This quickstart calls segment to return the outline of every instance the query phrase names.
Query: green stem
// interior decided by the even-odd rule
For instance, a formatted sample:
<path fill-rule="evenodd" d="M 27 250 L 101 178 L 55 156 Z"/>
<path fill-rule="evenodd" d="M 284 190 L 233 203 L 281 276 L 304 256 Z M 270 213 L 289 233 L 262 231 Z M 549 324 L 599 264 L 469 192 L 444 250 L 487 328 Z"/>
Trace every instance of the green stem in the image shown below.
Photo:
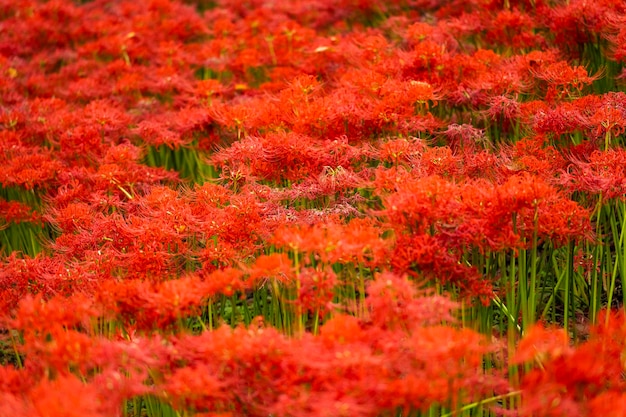
<path fill-rule="evenodd" d="M 458 415 L 459 412 L 463 412 L 488 404 L 509 398 L 521 395 L 522 391 L 518 390 L 519 391 L 513 391 L 509 393 L 491 397 L 486 399 L 481 400 L 464 406 L 458 409 L 451 413 L 441 414 L 440 417 L 450 417 Z"/>

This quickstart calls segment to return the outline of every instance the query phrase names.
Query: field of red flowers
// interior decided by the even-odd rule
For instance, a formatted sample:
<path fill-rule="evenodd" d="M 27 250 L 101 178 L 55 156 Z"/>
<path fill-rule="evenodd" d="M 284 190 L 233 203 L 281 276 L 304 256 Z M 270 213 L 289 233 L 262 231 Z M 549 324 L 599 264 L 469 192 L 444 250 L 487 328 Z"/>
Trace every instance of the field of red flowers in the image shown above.
<path fill-rule="evenodd" d="M 219 417 L 626 416 L 626 55 L 626 0 L 93 0 L 0 0 L 0 417 Z"/>

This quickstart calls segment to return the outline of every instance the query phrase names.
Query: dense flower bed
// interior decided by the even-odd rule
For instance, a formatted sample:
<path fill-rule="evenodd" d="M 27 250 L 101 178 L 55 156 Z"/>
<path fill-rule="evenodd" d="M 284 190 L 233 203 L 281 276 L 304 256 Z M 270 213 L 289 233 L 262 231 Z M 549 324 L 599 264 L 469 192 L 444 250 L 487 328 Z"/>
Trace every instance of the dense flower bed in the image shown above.
<path fill-rule="evenodd" d="M 333 416 L 626 416 L 626 288 L 626 92 L 626 1 L 466 0 L 286 0 L 282 1 L 176 0 L 0 0 L 0 416 L 133 416 Z"/>

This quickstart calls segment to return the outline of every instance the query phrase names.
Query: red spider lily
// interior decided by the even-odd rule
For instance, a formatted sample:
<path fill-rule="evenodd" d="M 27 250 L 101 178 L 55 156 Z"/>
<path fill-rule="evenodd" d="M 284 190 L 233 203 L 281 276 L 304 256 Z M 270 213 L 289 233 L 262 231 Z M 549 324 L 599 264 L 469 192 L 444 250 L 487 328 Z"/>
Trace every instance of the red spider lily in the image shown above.
<path fill-rule="evenodd" d="M 477 272 L 458 263 L 456 250 L 461 251 L 468 245 L 478 247 L 481 251 L 524 248 L 536 232 L 540 239 L 549 239 L 559 245 L 571 239 L 590 239 L 592 235 L 588 211 L 577 204 L 564 198 L 553 187 L 530 176 L 512 176 L 503 185 L 491 185 L 478 181 L 459 186 L 437 177 L 427 177 L 420 180 L 410 180 L 395 185 L 396 192 L 384 197 L 385 208 L 381 213 L 396 232 L 395 248 L 391 263 L 399 271 L 405 273 L 415 268 L 443 280 L 452 282 L 483 295 L 489 294 L 489 285 L 477 279 Z"/>
<path fill-rule="evenodd" d="M 616 34 L 607 36 L 613 45 L 611 53 L 614 59 L 620 62 L 624 62 L 626 55 L 626 30 L 622 26 L 618 26 L 619 29 Z"/>
<path fill-rule="evenodd" d="M 408 26 L 406 29 L 405 37 L 407 41 L 417 43 L 427 38 L 435 32 L 435 27 L 426 23 L 421 22 L 417 22 Z"/>
<path fill-rule="evenodd" d="M 321 174 L 315 179 L 319 188 L 320 195 L 334 195 L 338 193 L 343 194 L 344 191 L 353 190 L 364 184 L 365 181 L 363 177 L 346 169 L 341 166 L 335 168 L 326 166 L 323 169 Z"/>
<path fill-rule="evenodd" d="M 271 255 L 264 255 L 260 256 L 255 260 L 254 264 L 249 267 L 244 269 L 249 275 L 249 279 L 254 282 L 261 282 L 261 285 L 265 284 L 265 281 L 271 277 L 275 277 L 280 281 L 289 281 L 293 276 L 291 261 L 287 254 L 273 254 Z"/>
<path fill-rule="evenodd" d="M 489 96 L 496 97 L 500 95 L 513 95 L 522 94 L 528 92 L 529 86 L 520 74 L 514 59 L 508 59 L 504 60 L 499 56 L 490 51 L 480 49 L 471 57 L 481 65 L 476 67 L 477 72 L 475 78 L 468 76 L 465 80 L 469 86 L 480 89 L 485 90 Z"/>
<path fill-rule="evenodd" d="M 30 390 L 27 396 L 28 403 L 23 404 L 25 415 L 46 416 L 58 416 L 63 415 L 76 417 L 87 414 L 99 417 L 105 417 L 114 413 L 119 409 L 120 403 L 114 404 L 107 400 L 106 390 L 94 385 L 85 385 L 78 378 L 71 376 L 63 376 L 53 381 L 44 380 Z"/>
<path fill-rule="evenodd" d="M 604 198 L 610 199 L 623 197 L 626 190 L 626 173 L 624 170 L 625 164 L 626 152 L 621 149 L 612 149 L 602 152 L 596 150 L 590 154 L 587 161 L 572 159 L 567 171 L 563 171 L 559 179 L 559 183 L 563 185 L 568 191 L 580 191 L 588 193 L 600 195 Z"/>
<path fill-rule="evenodd" d="M 495 384 L 491 381 L 486 382 L 483 375 L 474 374 L 471 363 L 479 367 L 482 360 L 482 355 L 489 351 L 487 344 L 481 336 L 467 329 L 457 330 L 447 326 L 432 326 L 416 330 L 409 342 L 411 347 L 413 355 L 409 357 L 411 368 L 422 369 L 414 374 L 409 373 L 405 378 L 393 381 L 389 387 L 390 392 L 395 392 L 390 399 L 391 404 L 407 409 L 414 409 L 425 410 L 431 405 L 433 400 L 439 403 L 446 403 L 451 408 L 459 407 L 460 401 L 479 396 L 484 384 Z M 438 363 L 436 367 L 427 366 L 428 363 Z M 454 374 L 456 378 L 449 378 Z M 442 339 L 448 342 L 441 343 Z"/>
<path fill-rule="evenodd" d="M 582 1 L 577 1 L 549 8 L 545 8 L 546 14 L 546 22 L 547 26 L 555 35 L 556 44 L 562 47 L 565 52 L 575 57 L 579 55 L 575 46 L 594 42 L 596 36 L 607 33 L 607 28 L 612 28 L 612 17 L 622 15 L 624 10 L 623 5 L 620 1 L 607 0 L 596 2 L 592 4 Z"/>
<path fill-rule="evenodd" d="M 41 223 L 41 218 L 40 214 L 27 205 L 16 201 L 7 201 L 3 199 L 0 199 L 0 218 L 3 219 L 4 227 L 9 224 L 12 223 L 18 224 L 24 222 Z"/>
<path fill-rule="evenodd" d="M 344 138 L 340 137 L 333 141 L 320 142 L 310 137 L 294 133 L 274 133 L 261 137 L 249 136 L 227 148 L 212 157 L 212 161 L 219 167 L 230 166 L 235 167 L 245 165 L 248 173 L 261 179 L 276 181 L 299 181 L 312 176 L 320 176 L 320 184 L 323 180 L 322 176 L 331 168 L 336 173 L 340 173 L 352 178 L 345 180 L 347 187 L 359 179 L 342 168 L 358 164 L 363 161 L 370 151 L 365 147 L 349 146 Z M 336 170 L 333 168 L 339 165 Z"/>
<path fill-rule="evenodd" d="M 22 101 L 19 109 L 19 113 L 15 116 L 9 116 L 7 122 L 12 123 L 24 123 L 24 126 L 20 126 L 19 133 L 13 140 L 19 141 L 26 144 L 41 145 L 44 140 L 55 142 L 57 137 L 65 131 L 71 129 L 74 121 L 72 114 L 69 110 L 71 106 L 70 104 L 57 98 L 36 98 L 29 101 Z"/>
<path fill-rule="evenodd" d="M 379 166 L 375 171 L 375 178 L 371 183 L 371 185 L 380 196 L 385 195 L 389 192 L 394 191 L 399 184 L 405 181 L 413 179 L 412 174 L 403 166 L 401 165 L 396 167 L 392 167 L 388 169 Z"/>
<path fill-rule="evenodd" d="M 151 391 L 141 383 L 147 374 L 136 370 L 149 363 L 152 367 L 158 365 L 153 359 L 143 363 L 136 359 L 142 354 L 136 354 L 142 349 L 150 348 L 148 344 L 143 344 L 117 349 L 116 355 L 106 358 L 105 349 L 98 351 L 98 344 L 104 346 L 110 343 L 95 340 L 89 355 L 83 358 L 79 366 L 88 374 L 90 370 L 99 369 L 99 373 L 85 381 L 85 375 L 80 379 L 64 370 L 68 365 L 59 363 L 60 368 L 55 368 L 54 362 L 58 362 L 64 353 L 58 351 L 61 346 L 69 347 L 68 352 L 76 354 L 81 346 L 76 344 L 76 333 L 70 331 L 54 334 L 58 339 L 38 342 L 32 341 L 32 345 L 37 347 L 28 351 L 33 361 L 28 363 L 24 369 L 19 372 L 11 372 L 9 368 L 0 367 L 0 373 L 10 378 L 2 380 L 11 383 L 13 387 L 3 387 L 0 397 L 6 400 L 0 404 L 0 412 L 11 411 L 25 415 L 49 416 L 58 415 L 80 415 L 88 411 L 91 415 L 111 416 L 117 414 L 124 402 L 134 396 L 146 394 Z M 163 350 L 154 345 L 152 353 L 165 354 Z M 11 391 L 28 381 L 28 385 L 21 388 L 19 392 L 12 393 Z M 52 352 L 53 363 L 46 363 L 47 354 Z M 36 375 L 44 376 L 35 383 L 29 380 Z M 127 366 L 127 371 L 122 373 L 116 367 Z M 73 404 L 72 411 L 68 411 L 69 404 Z M 72 337 L 65 341 L 64 334 Z M 91 362 L 88 367 L 85 360 Z"/>
<path fill-rule="evenodd" d="M 209 109 L 209 114 L 212 119 L 229 131 L 235 131 L 237 139 L 241 139 L 246 133 L 253 133 L 254 129 L 259 126 L 258 119 L 263 107 L 260 103 L 253 102 L 242 102 L 238 104 L 228 106 L 215 102 Z"/>
<path fill-rule="evenodd" d="M 59 209 L 48 209 L 45 219 L 59 228 L 61 232 L 69 233 L 86 229 L 93 225 L 95 212 L 93 210 L 88 204 L 82 203 L 71 203 L 64 207 Z"/>
<path fill-rule="evenodd" d="M 106 374 L 108 370 L 118 370 L 122 367 L 126 367 L 130 375 L 135 374 L 135 383 L 141 382 L 148 367 L 157 368 L 162 365 L 157 356 L 166 354 L 163 347 L 159 347 L 158 337 L 151 340 L 134 340 L 133 344 L 114 342 L 94 336 L 92 324 L 94 319 L 105 313 L 101 319 L 107 319 L 111 317 L 109 312 L 104 312 L 98 303 L 83 296 L 74 296 L 69 300 L 62 297 L 53 298 L 49 302 L 43 303 L 41 297 L 32 298 L 28 297 L 21 301 L 15 313 L 15 318 L 8 321 L 10 327 L 19 331 L 23 341 L 15 347 L 27 356 L 26 371 L 40 375 L 67 375 L 73 370 L 77 370 L 85 376 L 92 375 L 95 370 L 101 370 Z M 47 321 L 47 319 L 59 319 L 58 322 Z"/>
<path fill-rule="evenodd" d="M 182 139 L 179 133 L 171 129 L 164 123 L 157 121 L 143 120 L 145 121 L 140 122 L 137 128 L 137 132 L 144 142 L 145 143 L 154 146 L 166 145 L 171 149 L 176 149 L 183 145 L 190 143 Z"/>
<path fill-rule="evenodd" d="M 450 251 L 440 239 L 426 235 L 419 235 L 411 237 L 403 236 L 396 240 L 390 262 L 394 272 L 401 274 L 407 274 L 418 278 L 435 280 L 456 285 L 462 290 L 465 297 L 476 297 L 486 304 L 493 294 L 491 283 L 481 277 L 476 269 L 459 262 L 459 254 Z"/>
<path fill-rule="evenodd" d="M 464 151 L 462 156 L 463 164 L 463 172 L 460 178 L 478 179 L 483 178 L 495 182 L 500 173 L 500 162 L 494 154 L 486 150 L 473 152 Z"/>
<path fill-rule="evenodd" d="M 484 133 L 482 130 L 474 128 L 473 126 L 465 124 L 464 125 L 450 124 L 447 129 L 443 132 L 443 136 L 447 138 L 447 141 L 451 149 L 456 150 L 461 149 L 471 151 L 477 149 L 477 144 L 484 146 L 489 143 L 485 138 Z"/>
<path fill-rule="evenodd" d="M 491 23 L 490 27 L 485 36 L 487 41 L 491 41 L 499 45 L 510 47 L 520 50 L 545 45 L 546 41 L 541 35 L 534 34 L 537 24 L 533 16 L 522 12 L 516 9 L 498 11 Z"/>
<path fill-rule="evenodd" d="M 560 246 L 564 245 L 571 241 L 580 241 L 593 242 L 596 238 L 590 220 L 590 210 L 581 206 L 579 203 L 561 198 L 548 200 L 543 208 L 542 206 L 538 213 L 539 218 L 537 230 L 541 239 L 548 239 Z M 530 227 L 527 227 L 526 234 L 530 236 Z M 554 215 L 556 212 L 560 212 L 561 215 Z M 563 213 L 567 213 L 567 215 L 562 215 Z"/>
<path fill-rule="evenodd" d="M 102 284 L 96 296 L 96 302 L 102 306 L 103 310 L 116 315 L 126 323 L 134 322 L 137 329 L 167 328 L 179 320 L 198 309 L 205 295 L 200 291 L 201 281 L 188 278 L 169 281 L 154 285 L 148 282 L 129 280 L 120 283 L 110 282 Z"/>
<path fill-rule="evenodd" d="M 595 106 L 595 111 L 590 118 L 591 125 L 593 126 L 593 135 L 598 138 L 605 139 L 605 149 L 611 143 L 613 139 L 622 135 L 626 127 L 626 96 L 622 93 L 609 93 L 601 97 L 601 102 Z"/>
<path fill-rule="evenodd" d="M 300 76 L 291 81 L 287 88 L 281 90 L 279 96 L 277 104 L 277 118 L 292 130 L 297 133 L 301 133 L 305 135 L 311 135 L 320 136 L 324 133 L 329 118 L 332 117 L 329 112 L 330 104 L 329 100 L 322 94 L 322 86 L 314 77 L 308 76 Z"/>
<path fill-rule="evenodd" d="M 410 162 L 415 171 L 420 176 L 434 176 L 438 175 L 443 177 L 454 178 L 460 175 L 463 171 L 462 161 L 460 156 L 455 154 L 451 148 L 447 147 L 428 147 L 420 157 L 412 158 Z"/>
<path fill-rule="evenodd" d="M 227 268 L 222 270 L 217 270 L 210 273 L 201 274 L 201 276 L 205 281 L 204 287 L 207 294 L 211 296 L 221 293 L 228 296 L 232 295 L 237 291 L 241 291 L 252 287 L 252 281 L 244 282 L 241 278 L 243 274 L 242 271 L 231 268 Z"/>
<path fill-rule="evenodd" d="M 58 157 L 68 162 L 77 167 L 81 165 L 88 166 L 103 157 L 106 150 L 102 134 L 97 126 L 89 125 L 91 126 L 79 126 L 68 130 L 60 134 L 57 141 L 55 137 L 51 142 L 57 144 L 59 148 Z"/>
<path fill-rule="evenodd" d="M 307 175 L 309 166 L 313 164 L 312 160 L 314 156 L 311 147 L 310 138 L 294 134 L 283 134 L 268 135 L 262 138 L 249 136 L 213 157 L 213 161 L 218 167 L 227 162 L 233 165 L 244 164 L 249 166 L 251 174 L 262 178 L 275 180 L 281 178 L 293 181 L 300 179 Z"/>
<path fill-rule="evenodd" d="M 476 364 L 485 349 L 479 345 L 480 338 L 468 330 L 464 333 L 449 329 L 447 336 L 450 340 L 443 348 L 436 334 L 441 335 L 446 329 L 427 325 L 421 328 L 414 320 L 406 329 L 414 329 L 415 338 L 398 348 L 397 343 L 399 336 L 397 332 L 376 326 L 353 323 L 345 328 L 351 331 L 341 338 L 332 336 L 331 323 L 337 324 L 341 319 L 337 317 L 322 329 L 323 342 L 309 335 L 289 340 L 270 328 L 261 327 L 230 329 L 225 327 L 199 336 L 187 336 L 174 341 L 178 353 L 195 370 L 215 369 L 220 382 L 213 379 L 209 382 L 222 392 L 232 394 L 247 401 L 231 404 L 252 416 L 270 413 L 277 415 L 342 415 L 353 412 L 369 416 L 401 406 L 423 409 L 449 395 L 449 389 L 466 387 L 469 395 L 476 395 L 493 382 L 479 379 L 470 363 Z M 215 401 L 219 399 L 197 390 L 188 390 L 182 394 L 193 402 L 198 412 L 217 405 Z M 406 380 L 421 381 L 422 393 L 407 387 Z M 442 358 L 446 364 L 442 370 L 439 360 L 424 360 L 424 358 Z M 418 342 L 421 349 L 415 350 L 411 343 Z M 467 344 L 468 337 L 477 342 Z M 438 340 L 437 347 L 429 342 Z M 306 351 L 305 357 L 296 353 Z M 422 303 L 419 297 L 412 302 Z"/>
<path fill-rule="evenodd" d="M 134 198 L 133 191 L 133 187 L 137 184 L 157 182 L 164 179 L 175 180 L 179 175 L 175 172 L 169 172 L 159 168 L 151 168 L 137 162 L 141 156 L 141 152 L 139 148 L 129 144 L 122 144 L 117 146 L 113 146 L 109 148 L 97 170 L 96 174 L 92 176 L 97 188 L 108 191 L 119 196 L 123 199 L 131 200 Z"/>
<path fill-rule="evenodd" d="M 127 126 L 130 122 L 130 117 L 121 109 L 110 102 L 103 100 L 96 100 L 89 103 L 83 110 L 84 123 L 92 125 L 98 126 L 102 135 L 120 135 L 126 133 Z"/>
<path fill-rule="evenodd" d="M 219 208 L 225 206 L 232 196 L 232 192 L 228 189 L 219 185 L 214 184 L 210 182 L 206 182 L 205 184 L 196 187 L 192 196 L 195 204 L 200 212 L 204 210 L 218 207 Z"/>
<path fill-rule="evenodd" d="M 69 257 L 90 263 L 108 262 L 108 267 L 101 270 L 103 279 L 109 274 L 117 275 L 124 271 L 123 276 L 160 280 L 179 272 L 186 258 L 181 255 L 187 248 L 187 240 L 194 234 L 193 224 L 188 220 L 177 218 L 171 213 L 161 218 L 142 218 L 132 215 L 125 220 L 118 216 L 102 217 L 87 226 L 71 229 L 59 237 L 52 246 L 58 251 Z"/>
<path fill-rule="evenodd" d="M 595 114 L 592 117 L 591 122 L 597 126 L 594 132 L 595 136 L 602 138 L 607 136 L 612 137 L 618 137 L 625 131 L 626 126 L 624 109 L 604 107 L 597 110 Z"/>
<path fill-rule="evenodd" d="M 407 138 L 391 138 L 380 144 L 379 149 L 380 154 L 379 155 L 381 161 L 390 162 L 397 166 L 401 162 L 405 163 L 418 157 L 426 150 L 426 144 L 418 139 L 413 137 Z"/>
<path fill-rule="evenodd" d="M 297 298 L 293 301 L 294 305 L 298 307 L 298 312 L 304 313 L 311 312 L 311 313 L 324 315 L 333 310 L 333 299 L 335 295 L 335 288 L 338 283 L 337 275 L 332 271 L 326 268 L 301 268 L 294 279 L 297 280 Z"/>
<path fill-rule="evenodd" d="M 24 146 L 15 145 L 4 150 L 2 159 L 3 163 L 0 169 L 0 183 L 5 187 L 9 187 L 16 186 L 31 190 L 37 187 L 48 187 L 58 171 L 61 167 L 60 163 L 51 157 L 50 153 L 42 150 Z"/>
<path fill-rule="evenodd" d="M 518 233 L 529 241 L 532 234 L 536 231 L 540 239 L 550 239 L 559 245 L 571 239 L 590 239 L 592 235 L 588 211 L 576 203 L 567 199 L 551 186 L 528 176 L 520 177 L 512 177 L 504 184 L 496 189 L 495 198 L 497 202 L 492 206 L 498 210 L 504 209 L 508 214 L 501 217 L 511 218 L 513 213 L 517 213 L 514 227 Z M 512 230 L 508 225 L 504 230 Z M 562 213 L 567 213 L 566 217 Z"/>
<path fill-rule="evenodd" d="M 320 340 L 329 347 L 333 345 L 349 344 L 363 342 L 367 341 L 367 335 L 358 319 L 352 316 L 346 315 L 335 315 L 335 316 L 326 321 L 320 329 Z"/>
<path fill-rule="evenodd" d="M 23 370 L 16 369 L 12 366 L 0 366 L 0 396 L 6 401 L 0 402 L 0 411 L 9 410 L 13 407 L 15 411 L 19 406 L 23 406 L 23 403 L 18 406 L 19 402 L 19 395 L 28 391 L 29 387 L 33 386 L 35 382 L 35 377 L 34 373 Z"/>
<path fill-rule="evenodd" d="M 79 295 L 75 295 L 71 300 L 61 297 L 55 297 L 45 301 L 42 296 L 38 296 L 34 297 L 25 295 L 15 306 L 14 318 L 8 320 L 10 327 L 22 331 L 29 339 L 55 329 L 71 328 L 76 327 L 87 326 L 91 318 L 97 316 L 98 312 L 89 298 Z"/>
<path fill-rule="evenodd" d="M 209 79 L 207 80 L 202 80 L 198 81 L 194 91 L 197 96 L 200 100 L 205 101 L 209 104 L 214 97 L 219 97 L 230 90 L 217 80 Z"/>
<path fill-rule="evenodd" d="M 382 231 L 373 223 L 366 220 L 354 219 L 346 224 L 332 222 L 327 218 L 326 222 L 309 225 L 288 225 L 278 228 L 275 232 L 272 241 L 275 245 L 293 250 L 302 253 L 314 254 L 323 262 L 328 263 L 343 262 L 368 263 L 372 262 L 376 263 L 382 261 L 385 251 L 385 242 L 380 236 Z"/>
<path fill-rule="evenodd" d="M 540 364 L 559 357 L 571 351 L 568 336 L 564 329 L 547 329 L 541 324 L 537 324 L 528 331 L 518 346 L 515 357 L 512 362 L 517 363 L 536 361 Z"/>
<path fill-rule="evenodd" d="M 502 147 L 499 159 L 506 170 L 506 175 L 516 175 L 523 172 L 530 173 L 544 179 L 544 181 L 548 181 L 561 169 L 567 167 L 567 162 L 563 154 L 555 146 L 547 145 L 547 138 L 541 134 L 533 137 L 524 138 L 517 142 L 512 147 Z"/>
<path fill-rule="evenodd" d="M 518 121 L 521 115 L 521 104 L 516 98 L 512 98 L 508 96 L 502 95 L 500 96 L 495 96 L 490 100 L 489 107 L 484 113 L 490 119 L 496 121 L 500 121 L 505 132 L 510 131 L 511 127 Z"/>
<path fill-rule="evenodd" d="M 386 197 L 385 202 L 386 209 L 381 213 L 389 219 L 390 224 L 399 231 L 406 230 L 416 234 L 424 234 L 437 219 L 452 219 L 458 216 L 461 203 L 455 197 L 458 193 L 458 186 L 438 176 L 431 176 L 422 179 L 397 184 L 396 192 Z"/>
<path fill-rule="evenodd" d="M 109 281 L 102 284 L 95 296 L 95 305 L 102 309 L 108 315 L 113 315 L 123 321 L 127 326 L 133 323 L 134 328 L 141 331 L 173 328 L 184 318 L 197 313 L 206 300 L 219 294 L 230 296 L 236 292 L 252 288 L 253 281 L 242 281 L 242 271 L 231 269 L 230 269 L 157 283 L 129 279 L 122 282 Z"/>
<path fill-rule="evenodd" d="M 229 384 L 215 375 L 220 371 L 213 366 L 203 364 L 196 367 L 186 367 L 175 370 L 163 385 L 163 396 L 167 399 L 173 399 L 173 405 L 181 408 L 197 410 L 229 410 L 229 403 L 234 402 L 234 396 L 231 390 L 229 390 Z"/>
<path fill-rule="evenodd" d="M 546 94 L 546 100 L 550 101 L 573 94 L 581 91 L 585 85 L 589 85 L 600 77 L 601 74 L 589 75 L 586 69 L 582 66 L 572 67 L 562 60 L 555 63 L 541 66 L 530 72 L 538 79 L 546 82 L 548 86 Z"/>
<path fill-rule="evenodd" d="M 21 259 L 14 252 L 4 261 L 0 271 L 0 291 L 2 295 L 0 306 L 3 314 L 14 309 L 20 299 L 29 294 L 33 295 L 40 294 L 46 298 L 49 298 L 58 293 L 63 291 L 63 275 L 59 273 L 63 270 L 61 258 L 49 258 L 41 256 L 34 258 L 27 258 Z"/>
<path fill-rule="evenodd" d="M 376 326 L 390 330 L 400 330 L 410 333 L 418 327 L 437 324 L 443 321 L 454 322 L 451 312 L 456 307 L 455 303 L 446 298 L 430 294 L 426 297 L 420 294 L 414 282 L 410 281 L 406 276 L 401 276 L 387 272 L 377 275 L 367 288 L 368 295 L 366 302 L 369 312 L 368 320 Z M 421 304 L 414 301 L 419 298 L 423 298 Z"/>
<path fill-rule="evenodd" d="M 584 131 L 589 125 L 589 119 L 581 111 L 577 106 L 573 106 L 567 103 L 556 106 L 558 107 L 550 110 L 537 112 L 534 116 L 533 128 L 536 133 L 541 134 L 551 134 L 558 138 L 561 134 L 572 133 L 576 131 Z"/>
<path fill-rule="evenodd" d="M 297 364 L 290 343 L 276 331 L 270 328 L 263 328 L 246 330 L 242 328 L 234 330 L 224 327 L 197 337 L 184 337 L 174 343 L 181 355 L 195 369 L 202 370 L 208 367 L 216 369 L 215 375 L 219 377 L 219 381 L 210 382 L 224 393 L 228 393 L 228 397 L 246 399 L 242 404 L 231 401 L 229 405 L 235 406 L 239 410 L 244 410 L 251 415 L 258 415 L 275 401 L 279 393 L 292 389 L 293 382 L 307 377 L 298 375 Z M 208 395 L 203 388 L 195 384 L 188 386 L 187 390 L 180 392 L 184 397 L 193 400 L 197 411 L 205 411 L 219 399 Z M 256 396 L 257 402 L 249 401 Z M 201 389 L 195 392 L 190 388 Z"/>
<path fill-rule="evenodd" d="M 605 323 L 593 327 L 589 340 L 577 346 L 572 347 L 568 345 L 567 337 L 562 330 L 545 330 L 540 327 L 531 330 L 522 341 L 514 363 L 533 362 L 538 366 L 523 377 L 522 384 L 524 402 L 522 411 L 527 414 L 551 416 L 571 415 L 590 416 L 603 409 L 602 401 L 612 397 L 617 400 L 614 411 L 619 414 L 623 411 L 622 393 L 624 388 L 622 359 L 624 347 L 623 339 L 624 329 L 623 314 L 608 313 L 600 322 Z"/>
<path fill-rule="evenodd" d="M 552 107 L 549 104 L 542 100 L 531 100 L 533 101 L 524 102 L 520 103 L 520 109 L 522 121 L 529 123 L 532 123 L 534 115 L 542 112 L 546 112 L 550 111 Z"/>

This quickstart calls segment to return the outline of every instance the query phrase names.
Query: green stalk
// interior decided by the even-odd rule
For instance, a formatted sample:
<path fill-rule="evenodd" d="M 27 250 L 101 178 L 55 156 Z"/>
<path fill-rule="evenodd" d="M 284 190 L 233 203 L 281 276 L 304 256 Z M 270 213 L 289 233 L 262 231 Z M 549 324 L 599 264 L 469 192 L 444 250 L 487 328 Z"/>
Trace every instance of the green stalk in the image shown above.
<path fill-rule="evenodd" d="M 522 327 L 518 324 L 516 319 L 511 313 L 507 307 L 500 299 L 497 295 L 494 295 L 494 299 L 492 301 L 494 305 L 496 305 L 503 316 L 506 317 L 510 327 L 513 327 L 518 334 L 522 334 Z"/>
<path fill-rule="evenodd" d="M 615 266 L 614 275 L 619 272 L 622 288 L 626 288 L 624 285 L 626 282 L 626 245 L 624 245 L 624 236 L 626 232 L 626 217 L 624 214 L 625 207 L 624 202 L 615 201 L 615 209 L 611 210 L 611 214 L 609 216 L 609 221 L 612 233 L 615 250 Z M 622 303 L 626 302 L 626 292 L 622 290 Z M 622 220 L 620 225 L 618 228 L 618 215 Z"/>
<path fill-rule="evenodd" d="M 567 277 L 567 269 L 560 269 L 558 263 L 556 259 L 556 252 L 552 254 L 552 267 L 556 276 L 557 280 L 555 284 L 549 299 L 544 307 L 543 312 L 541 316 L 546 318 L 551 307 L 553 312 L 552 317 L 553 322 L 554 320 L 554 309 L 553 305 L 555 301 L 557 295 L 561 286 Z"/>
<path fill-rule="evenodd" d="M 168 404 L 157 398 L 150 396 L 145 396 L 143 401 L 145 405 L 146 415 L 149 417 L 184 417 L 187 413 L 183 412 L 182 414 L 175 410 Z"/>
<path fill-rule="evenodd" d="M 530 283 L 529 296 L 527 308 L 529 316 L 529 323 L 527 324 L 534 325 L 536 318 L 536 293 L 537 273 L 538 259 L 537 255 L 538 235 L 538 207 L 536 207 L 534 217 L 534 225 L 531 252 L 531 260 Z"/>
<path fill-rule="evenodd" d="M 154 167 L 161 167 L 167 170 L 174 170 L 178 172 L 182 178 L 186 179 L 194 183 L 201 184 L 208 180 L 217 177 L 217 171 L 213 166 L 204 162 L 201 152 L 192 145 L 172 149 L 165 145 L 161 145 L 156 147 L 153 146 L 149 147 L 143 162 L 149 166 Z"/>
<path fill-rule="evenodd" d="M 318 307 L 315 312 L 312 325 L 312 333 L 313 335 L 317 335 L 318 333 L 320 318 L 320 311 Z"/>
<path fill-rule="evenodd" d="M 472 403 L 459 408 L 453 412 L 439 415 L 442 417 L 448 417 L 457 416 L 459 412 L 469 411 L 476 408 L 481 407 L 484 405 L 503 400 L 516 397 L 521 395 L 522 391 L 518 390 L 519 391 L 513 391 L 509 393 L 495 396 Z"/>
<path fill-rule="evenodd" d="M 574 284 L 573 280 L 574 276 L 574 257 L 575 247 L 573 241 L 569 241 L 567 248 L 567 257 L 566 274 L 564 283 L 563 300 L 564 307 L 563 320 L 565 330 L 569 335 L 569 324 L 571 312 L 572 295 Z"/>
<path fill-rule="evenodd" d="M 294 250 L 294 262 L 296 285 L 296 289 L 295 300 L 297 300 L 299 296 L 301 288 L 300 273 L 299 251 L 296 247 Z M 305 326 L 303 315 L 302 306 L 299 301 L 297 301 L 295 315 L 296 313 L 296 328 L 297 336 L 300 337 L 303 335 Z"/>
<path fill-rule="evenodd" d="M 361 318 L 365 317 L 366 313 L 365 304 L 365 279 L 361 263 L 358 266 L 358 273 L 359 295 L 359 317 Z"/>
<path fill-rule="evenodd" d="M 213 331 L 214 330 L 213 313 L 213 300 L 209 299 L 207 306 L 208 323 L 208 327 L 209 331 Z"/>
<path fill-rule="evenodd" d="M 141 416 L 142 402 L 142 401 L 141 397 L 135 397 L 131 400 L 127 400 L 125 408 L 124 406 L 124 416 L 127 417 L 132 417 Z M 128 406 L 132 406 L 132 414 L 130 411 Z"/>
<path fill-rule="evenodd" d="M 593 258 L 593 266 L 590 279 L 591 293 L 590 308 L 589 317 L 592 324 L 595 324 L 600 307 L 601 300 L 600 287 L 600 280 L 603 275 L 605 265 L 601 261 L 604 255 L 604 238 L 601 227 L 602 223 L 602 195 L 600 195 L 593 213 L 595 214 L 596 222 L 595 234 L 598 241 L 591 250 L 588 243 L 587 248 L 588 246 L 587 252 L 592 254 Z"/>
<path fill-rule="evenodd" d="M 600 288 L 600 281 L 599 277 L 604 269 L 602 263 L 600 263 L 600 259 L 602 259 L 603 253 L 603 244 L 595 244 L 592 250 L 588 250 L 593 254 L 593 263 L 590 280 L 591 292 L 589 318 L 591 323 L 595 324 L 600 307 L 601 299 Z"/>
<path fill-rule="evenodd" d="M 519 253 L 518 279 L 520 302 L 522 317 L 522 330 L 524 334 L 531 326 L 529 309 L 528 278 L 526 250 L 520 250 Z"/>
<path fill-rule="evenodd" d="M 23 364 L 19 351 L 17 344 L 16 338 L 13 330 L 10 330 L 11 336 L 11 341 L 14 353 L 15 353 L 16 363 L 18 369 L 23 369 L 24 364 Z"/>
<path fill-rule="evenodd" d="M 272 313 L 269 318 L 269 321 L 271 325 L 277 328 L 284 328 L 282 322 L 283 324 L 282 317 L 282 309 L 280 303 L 280 288 L 275 280 L 272 281 L 273 291 L 275 295 L 272 299 Z"/>

